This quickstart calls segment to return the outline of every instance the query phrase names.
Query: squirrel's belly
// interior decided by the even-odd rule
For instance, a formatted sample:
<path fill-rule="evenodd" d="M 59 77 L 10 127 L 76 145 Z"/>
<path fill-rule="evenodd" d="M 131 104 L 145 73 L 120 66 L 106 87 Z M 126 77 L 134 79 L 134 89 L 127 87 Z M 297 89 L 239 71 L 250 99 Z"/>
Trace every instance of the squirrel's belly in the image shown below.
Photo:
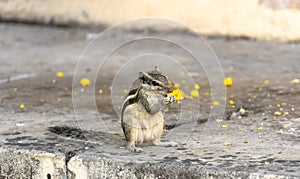
<path fill-rule="evenodd" d="M 136 143 L 142 143 L 153 142 L 155 140 L 160 138 L 163 132 L 163 122 L 162 122 L 158 124 L 157 125 L 150 128 L 137 128 L 136 131 Z"/>
<path fill-rule="evenodd" d="M 162 112 L 160 111 L 152 115 L 146 111 L 146 109 L 138 104 L 132 104 L 125 109 L 124 113 L 123 122 L 127 123 L 128 128 L 130 126 L 133 133 L 134 133 L 135 137 L 137 143 L 151 142 L 156 139 L 161 137 L 163 131 L 164 121 L 164 117 Z"/>

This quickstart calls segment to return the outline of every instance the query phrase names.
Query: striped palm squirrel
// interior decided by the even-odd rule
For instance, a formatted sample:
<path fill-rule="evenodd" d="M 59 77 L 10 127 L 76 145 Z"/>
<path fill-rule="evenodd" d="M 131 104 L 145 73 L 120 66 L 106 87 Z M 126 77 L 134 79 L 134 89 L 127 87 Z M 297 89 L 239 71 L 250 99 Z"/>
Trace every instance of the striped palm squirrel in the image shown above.
<path fill-rule="evenodd" d="M 141 71 L 139 74 L 139 87 L 130 91 L 124 102 L 122 107 L 121 118 L 121 123 L 123 131 L 125 135 L 126 140 L 128 141 L 127 148 L 132 151 L 141 153 L 142 149 L 135 146 L 136 143 L 152 143 L 155 145 L 174 146 L 178 145 L 174 142 L 161 142 L 160 139 L 163 133 L 164 121 L 164 116 L 165 106 L 170 103 L 175 102 L 175 97 L 167 97 L 167 94 L 173 91 L 172 85 L 169 82 L 168 78 L 162 74 L 155 67 L 155 70 L 146 73 Z"/>

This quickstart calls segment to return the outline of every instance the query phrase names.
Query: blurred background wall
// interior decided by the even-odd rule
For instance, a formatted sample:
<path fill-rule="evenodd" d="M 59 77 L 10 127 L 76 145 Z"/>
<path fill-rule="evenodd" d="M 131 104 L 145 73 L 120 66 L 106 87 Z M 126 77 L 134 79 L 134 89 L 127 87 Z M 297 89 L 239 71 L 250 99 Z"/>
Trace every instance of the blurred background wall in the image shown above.
<path fill-rule="evenodd" d="M 300 40 L 300 0 L 86 0 L 23 0 L 0 0 L 0 17 L 2 21 L 8 21 L 70 26 L 73 25 L 92 26 L 96 25 L 111 26 L 122 22 L 140 18 L 151 17 L 166 18 L 186 25 L 198 32 L 209 35 L 244 36 L 259 39 L 273 39 L 287 41 Z M 153 27 L 157 30 L 170 30 L 166 27 Z M 132 29 L 144 27 L 127 27 Z"/>

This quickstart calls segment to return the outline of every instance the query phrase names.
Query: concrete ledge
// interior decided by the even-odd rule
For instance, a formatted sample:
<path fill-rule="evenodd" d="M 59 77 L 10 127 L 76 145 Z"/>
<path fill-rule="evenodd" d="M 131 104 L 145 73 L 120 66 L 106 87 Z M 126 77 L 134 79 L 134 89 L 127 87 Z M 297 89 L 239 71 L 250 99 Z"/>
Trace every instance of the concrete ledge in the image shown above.
<path fill-rule="evenodd" d="M 183 163 L 179 165 L 175 162 L 166 162 L 159 164 L 153 164 L 147 163 L 141 164 L 125 163 L 117 162 L 107 158 L 98 158 L 93 161 L 83 159 L 80 159 L 85 157 L 73 156 L 66 164 L 66 157 L 63 155 L 58 155 L 50 153 L 34 151 L 0 148 L 0 161 L 1 165 L 0 169 L 0 178 L 43 178 L 47 179 L 52 178 L 70 178 L 74 179 L 97 178 L 177 178 L 235 178 L 240 177 L 244 178 L 248 177 L 261 178 L 284 178 L 283 176 L 271 175 L 265 175 L 254 173 L 248 173 L 229 171 L 217 171 L 204 169 L 204 166 L 196 166 L 188 165 Z"/>
<path fill-rule="evenodd" d="M 141 0 L 125 1 L 119 1 L 115 0 L 111 1 L 99 0 L 82 1 L 78 0 L 70 1 L 48 0 L 29 0 L 27 1 L 9 0 L 0 2 L 0 16 L 2 20 L 61 25 L 103 25 L 110 26 L 135 19 L 150 17 L 166 18 L 186 25 L 198 32 L 209 35 L 245 36 L 258 39 L 274 39 L 286 41 L 294 41 L 300 39 L 300 27 L 299 23 L 300 15 L 297 4 L 293 5 L 295 0 L 288 2 L 292 5 L 288 6 L 285 1 L 276 4 L 274 0 L 226 0 L 221 2 L 217 0 L 201 0 L 203 1 L 192 0 L 188 2 L 180 0 L 152 1 Z M 161 30 L 161 27 L 152 27 L 152 28 Z M 137 27 L 129 27 L 134 29 Z M 150 24 L 143 24 L 148 26 Z"/>

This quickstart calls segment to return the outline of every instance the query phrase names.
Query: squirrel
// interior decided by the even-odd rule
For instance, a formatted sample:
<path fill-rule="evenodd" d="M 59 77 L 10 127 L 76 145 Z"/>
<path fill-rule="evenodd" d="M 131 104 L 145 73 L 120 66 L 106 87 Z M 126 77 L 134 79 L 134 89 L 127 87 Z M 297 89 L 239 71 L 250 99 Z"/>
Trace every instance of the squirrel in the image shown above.
<path fill-rule="evenodd" d="M 174 96 L 168 97 L 168 93 L 172 93 L 173 88 L 169 81 L 167 77 L 158 71 L 157 67 L 155 67 L 155 70 L 148 72 L 139 71 L 139 87 L 134 89 L 129 92 L 126 98 L 123 103 L 121 114 L 121 123 L 122 127 L 125 137 L 128 142 L 127 147 L 130 150 L 134 152 L 142 152 L 142 149 L 135 146 L 136 143 L 151 143 L 155 145 L 171 146 L 175 146 L 178 144 L 175 142 L 161 142 L 160 139 L 163 133 L 164 123 L 164 113 L 166 105 L 176 101 L 176 99 Z"/>

